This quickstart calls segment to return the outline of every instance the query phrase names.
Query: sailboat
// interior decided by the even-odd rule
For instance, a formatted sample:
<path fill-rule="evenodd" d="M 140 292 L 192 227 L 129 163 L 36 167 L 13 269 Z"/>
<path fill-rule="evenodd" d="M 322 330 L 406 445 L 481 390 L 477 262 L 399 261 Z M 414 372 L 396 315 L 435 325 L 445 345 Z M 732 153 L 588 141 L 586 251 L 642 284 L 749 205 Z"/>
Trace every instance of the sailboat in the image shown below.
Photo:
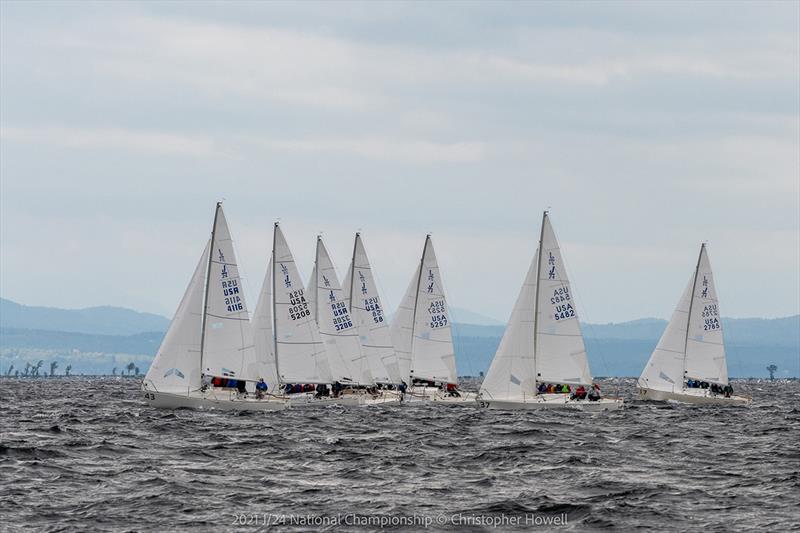
<path fill-rule="evenodd" d="M 362 347 L 358 328 L 347 302 L 331 258 L 321 236 L 317 237 L 316 259 L 311 282 L 316 289 L 311 295 L 311 306 L 330 361 L 333 378 L 344 386 L 344 394 L 362 394 L 365 405 L 380 403 L 398 402 L 400 398 L 396 395 L 383 394 L 377 388 L 367 356 Z"/>
<path fill-rule="evenodd" d="M 292 406 L 298 406 L 302 404 L 321 405 L 328 403 L 351 405 L 364 405 L 364 395 L 343 394 L 336 397 L 318 394 L 320 388 L 330 390 L 335 383 L 357 383 L 368 376 L 361 374 L 353 374 L 338 349 L 329 350 L 322 338 L 315 308 L 319 298 L 316 285 L 312 285 L 310 293 L 306 291 L 295 263 L 294 258 L 278 223 L 275 222 L 271 271 L 272 295 L 272 309 L 275 361 L 279 386 L 283 388 L 287 385 L 316 385 L 316 392 L 300 392 L 289 395 Z M 337 339 L 325 339 L 334 346 Z M 311 280 L 317 278 L 316 272 Z"/>
<path fill-rule="evenodd" d="M 712 271 L 706 247 L 702 243 L 696 267 L 668 324 L 639 379 L 637 390 L 639 400 L 674 401 L 695 404 L 746 405 L 752 402 L 750 397 L 733 395 L 729 384 L 720 310 Z"/>
<path fill-rule="evenodd" d="M 268 375 L 268 369 L 264 361 L 258 358 L 254 346 L 248 313 L 231 237 L 221 203 L 217 203 L 211 235 L 157 354 L 142 383 L 145 399 L 151 406 L 163 408 L 193 408 L 249 411 L 254 410 L 280 410 L 289 406 L 285 400 L 268 396 L 256 397 L 254 383 Z"/>
<path fill-rule="evenodd" d="M 424 400 L 449 403 L 463 403 L 475 401 L 475 394 L 458 390 L 455 358 L 449 309 L 445 296 L 439 267 L 431 238 L 427 234 L 421 259 L 391 324 L 391 335 L 396 351 L 401 380 L 409 385 L 408 394 L 411 400 Z"/>
<path fill-rule="evenodd" d="M 483 408 L 529 410 L 533 409 L 563 407 L 594 411 L 622 409 L 623 401 L 617 398 L 600 398 L 594 393 L 590 393 L 593 384 L 574 299 L 555 234 L 546 211 L 543 216 L 539 243 L 500 344 L 479 392 L 478 405 Z M 569 386 L 570 392 L 550 392 L 544 387 L 548 385 Z M 585 397 L 581 394 L 572 395 L 579 390 L 586 392 Z"/>
<path fill-rule="evenodd" d="M 375 383 L 381 387 L 380 395 L 384 402 L 399 401 L 405 396 L 395 388 L 402 383 L 397 356 L 392 342 L 388 319 L 378 291 L 371 265 L 365 249 L 361 235 L 357 232 L 355 236 L 352 259 L 344 280 L 343 291 L 346 305 L 354 322 L 370 372 Z"/>
<path fill-rule="evenodd" d="M 386 385 L 399 385 L 401 381 L 399 363 L 392 341 L 388 318 L 378 291 L 372 268 L 360 234 L 356 232 L 352 260 L 344 282 L 345 300 L 357 327 L 372 375 L 376 383 Z"/>

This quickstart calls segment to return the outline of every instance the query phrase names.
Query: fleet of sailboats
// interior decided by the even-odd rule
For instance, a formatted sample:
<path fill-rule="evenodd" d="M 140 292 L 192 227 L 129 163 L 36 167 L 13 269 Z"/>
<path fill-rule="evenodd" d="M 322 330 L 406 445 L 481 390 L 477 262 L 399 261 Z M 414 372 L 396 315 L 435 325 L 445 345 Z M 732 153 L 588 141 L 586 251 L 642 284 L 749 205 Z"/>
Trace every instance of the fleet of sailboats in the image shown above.
<path fill-rule="evenodd" d="M 351 262 L 341 282 L 321 235 L 317 237 L 314 267 L 306 289 L 280 225 L 275 222 L 271 255 L 253 315 L 249 316 L 232 240 L 221 202 L 216 205 L 211 233 L 174 317 L 142 385 L 146 401 L 153 407 L 264 411 L 335 404 L 354 406 L 415 402 L 427 402 L 515 410 L 567 408 L 589 411 L 619 410 L 623 399 L 601 395 L 591 374 L 572 289 L 547 211 L 543 215 L 538 246 L 492 364 L 477 394 L 459 389 L 451 316 L 431 235 L 426 236 L 421 257 L 398 309 L 390 322 L 360 233 L 356 233 Z M 728 379 L 717 296 L 707 252 L 703 244 L 695 271 L 637 385 L 640 400 L 746 405 L 751 399 L 733 394 Z"/>

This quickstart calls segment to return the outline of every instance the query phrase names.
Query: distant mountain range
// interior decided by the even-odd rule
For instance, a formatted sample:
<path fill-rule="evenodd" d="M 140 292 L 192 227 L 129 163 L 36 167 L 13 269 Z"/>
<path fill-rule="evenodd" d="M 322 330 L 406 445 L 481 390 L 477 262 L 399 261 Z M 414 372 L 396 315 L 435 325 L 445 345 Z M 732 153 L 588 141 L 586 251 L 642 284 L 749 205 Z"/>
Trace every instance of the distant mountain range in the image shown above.
<path fill-rule="evenodd" d="M 81 309 L 63 309 L 22 305 L 7 299 L 0 298 L 0 328 L 9 328 L 43 330 L 109 335 L 129 335 L 149 331 L 165 331 L 169 324 L 170 320 L 160 315 L 134 311 L 126 308 L 107 306 L 93 307 Z"/>
<path fill-rule="evenodd" d="M 28 362 L 57 360 L 61 368 L 73 363 L 76 372 L 97 373 L 110 373 L 112 367 L 120 367 L 131 361 L 145 371 L 158 347 L 170 320 L 162 316 L 116 307 L 97 307 L 75 310 L 27 306 L 0 298 L 0 373 L 5 374 L 12 363 L 18 370 Z M 800 314 L 790 317 L 771 319 L 723 319 L 730 375 L 735 376 L 766 376 L 765 366 L 773 362 L 779 367 L 778 376 L 800 376 Z M 632 376 L 638 375 L 666 326 L 666 320 L 649 318 L 614 324 L 582 324 L 593 373 L 599 375 Z M 454 309 L 454 338 L 460 375 L 476 375 L 487 370 L 505 328 L 492 319 L 464 310 Z"/>

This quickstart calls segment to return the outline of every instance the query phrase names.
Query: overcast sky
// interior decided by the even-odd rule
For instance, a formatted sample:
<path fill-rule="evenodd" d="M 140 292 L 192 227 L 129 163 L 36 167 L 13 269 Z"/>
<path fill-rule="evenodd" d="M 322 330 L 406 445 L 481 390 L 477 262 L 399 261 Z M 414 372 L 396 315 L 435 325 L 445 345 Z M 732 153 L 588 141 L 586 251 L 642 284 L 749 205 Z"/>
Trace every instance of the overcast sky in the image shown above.
<path fill-rule="evenodd" d="M 311 272 L 316 232 L 322 231 L 341 275 L 347 269 L 354 231 L 361 229 L 389 308 L 396 306 L 417 264 L 426 233 L 431 231 L 451 304 L 506 321 L 536 246 L 542 210 L 550 206 L 553 225 L 562 245 L 583 320 L 598 322 L 669 316 L 693 270 L 701 241 L 708 241 L 724 315 L 772 317 L 800 313 L 800 2 L 465 3 L 237 3 L 10 2 L 0 2 L 0 294 L 25 304 L 76 307 L 113 304 L 172 316 L 207 238 L 216 200 L 223 198 L 251 299 L 261 285 L 271 244 L 271 223 L 279 217 L 305 277 Z"/>

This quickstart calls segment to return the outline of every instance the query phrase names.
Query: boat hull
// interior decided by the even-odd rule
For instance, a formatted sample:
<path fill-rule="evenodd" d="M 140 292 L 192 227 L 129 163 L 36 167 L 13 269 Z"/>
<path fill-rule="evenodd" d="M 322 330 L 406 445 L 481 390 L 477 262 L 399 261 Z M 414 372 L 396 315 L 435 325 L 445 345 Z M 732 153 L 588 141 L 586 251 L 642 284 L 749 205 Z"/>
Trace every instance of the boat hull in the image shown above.
<path fill-rule="evenodd" d="M 595 401 L 585 400 L 573 400 L 566 394 L 543 394 L 524 399 L 494 399 L 478 398 L 476 402 L 478 407 L 497 410 L 528 410 L 551 409 L 572 409 L 590 412 L 615 411 L 623 408 L 623 400 L 619 398 L 602 398 Z"/>
<path fill-rule="evenodd" d="M 471 392 L 459 391 L 459 396 L 453 396 L 441 390 L 443 389 L 436 387 L 414 387 L 406 396 L 406 401 L 416 402 L 420 401 L 425 402 L 431 402 L 443 404 L 462 405 L 473 405 L 477 398 L 477 394 Z"/>
<path fill-rule="evenodd" d="M 177 409 L 186 408 L 202 410 L 239 411 L 279 411 L 289 407 L 289 402 L 280 398 L 270 397 L 265 399 L 247 398 L 237 398 L 233 394 L 219 395 L 212 393 L 203 393 L 199 391 L 186 394 L 178 394 L 154 391 L 145 389 L 143 392 L 146 402 L 152 407 L 164 409 Z"/>
<path fill-rule="evenodd" d="M 637 388 L 637 399 L 645 401 L 667 402 L 669 401 L 689 404 L 706 405 L 718 405 L 745 406 L 751 404 L 753 399 L 743 396 L 735 396 L 726 397 L 723 395 L 714 394 L 706 389 L 688 389 L 684 392 L 676 392 L 664 391 L 647 388 Z"/>
<path fill-rule="evenodd" d="M 288 395 L 288 400 L 292 408 L 304 408 L 323 407 L 331 405 L 354 406 L 359 406 L 364 405 L 365 398 L 363 394 L 345 394 L 335 398 L 330 396 L 324 397 L 316 397 L 314 393 L 300 393 Z"/>

